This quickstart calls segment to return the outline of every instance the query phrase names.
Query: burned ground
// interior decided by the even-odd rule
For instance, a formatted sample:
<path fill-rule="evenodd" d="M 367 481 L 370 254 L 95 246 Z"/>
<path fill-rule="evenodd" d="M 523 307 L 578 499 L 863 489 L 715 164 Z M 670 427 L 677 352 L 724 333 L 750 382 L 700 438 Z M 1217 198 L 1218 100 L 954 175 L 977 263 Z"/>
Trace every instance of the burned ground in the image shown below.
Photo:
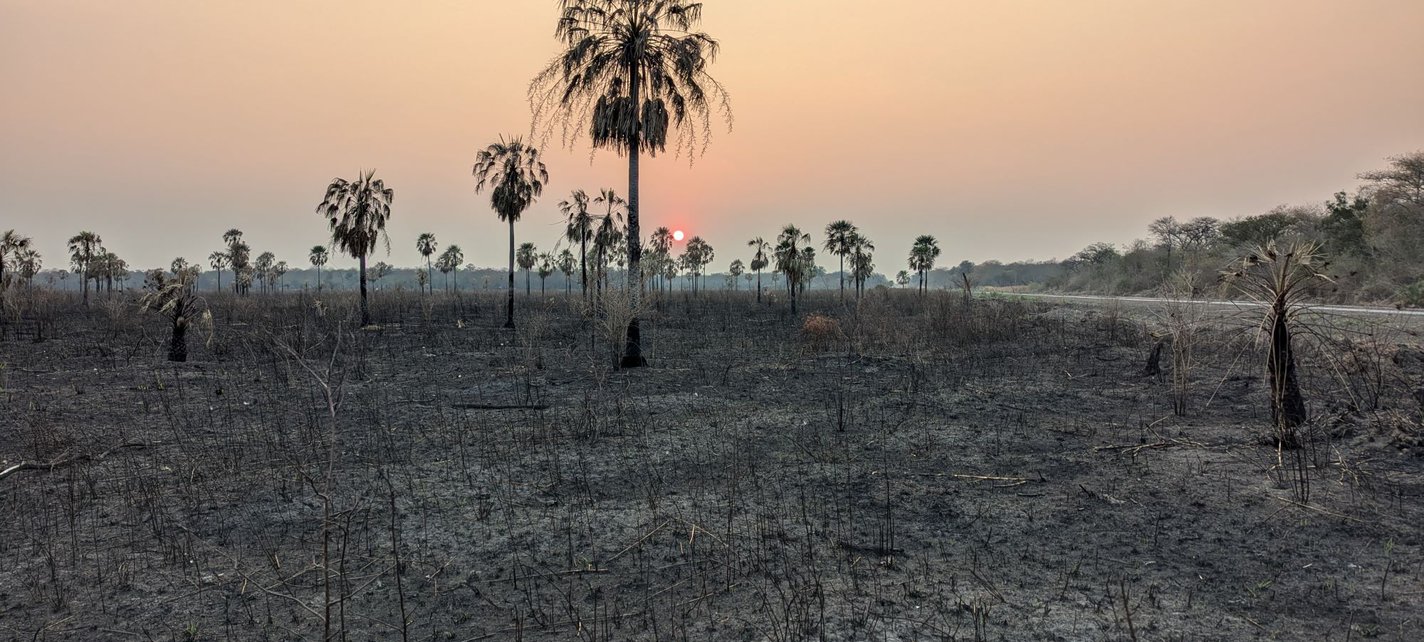
<path fill-rule="evenodd" d="M 1301 350 L 1313 417 L 1306 449 L 1279 453 L 1269 440 L 1267 394 L 1249 320 L 1217 319 L 1200 334 L 1187 416 L 1173 416 L 1167 383 L 1142 373 L 1156 340 L 1151 314 L 987 299 L 966 307 L 956 295 L 877 291 L 858 307 L 813 294 L 806 309 L 834 322 L 811 336 L 781 302 L 760 306 L 736 295 L 667 296 L 648 311 L 644 329 L 652 368 L 613 372 L 611 342 L 563 296 L 524 302 L 518 331 L 501 330 L 496 298 L 436 299 L 377 293 L 377 328 L 354 329 L 348 295 L 213 300 L 215 333 L 185 364 L 163 362 L 163 323 L 125 304 L 36 303 L 0 337 L 0 469 L 29 462 L 0 480 L 0 637 L 23 639 L 302 639 L 567 640 L 930 640 L 1419 639 L 1424 621 L 1424 460 L 1419 439 L 1424 358 L 1410 329 L 1350 320 L 1317 331 Z"/>

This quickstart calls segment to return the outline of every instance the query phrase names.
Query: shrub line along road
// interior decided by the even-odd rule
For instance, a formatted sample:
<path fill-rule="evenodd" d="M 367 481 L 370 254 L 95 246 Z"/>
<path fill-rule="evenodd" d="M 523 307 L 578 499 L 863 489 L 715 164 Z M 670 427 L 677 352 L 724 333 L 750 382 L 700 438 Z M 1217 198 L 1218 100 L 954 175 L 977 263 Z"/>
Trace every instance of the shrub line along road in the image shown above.
<path fill-rule="evenodd" d="M 1132 303 L 1166 303 L 1172 301 L 1164 298 L 1080 295 L 1062 295 L 1014 292 L 1000 292 L 1001 295 L 1046 299 L 1071 300 L 1102 303 L 1114 301 Z M 1363 315 L 1380 315 L 1406 317 L 1424 317 L 1424 310 L 1402 310 L 1393 308 L 1331 305 L 1306 305 L 1310 311 Z M 1248 308 L 1264 307 L 1264 303 L 1248 301 L 1206 300 L 1193 300 L 1189 302 L 1213 307 Z"/>

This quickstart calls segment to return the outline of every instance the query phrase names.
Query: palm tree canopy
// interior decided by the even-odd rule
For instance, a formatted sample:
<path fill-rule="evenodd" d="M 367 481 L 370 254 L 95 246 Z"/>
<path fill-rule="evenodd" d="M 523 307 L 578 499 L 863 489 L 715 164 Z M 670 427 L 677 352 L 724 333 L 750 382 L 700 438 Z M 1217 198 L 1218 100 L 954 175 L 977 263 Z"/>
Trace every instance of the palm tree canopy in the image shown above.
<path fill-rule="evenodd" d="M 561 14 L 555 35 L 566 47 L 533 81 L 528 92 L 536 125 L 544 123 L 546 137 L 557 125 L 570 146 L 587 131 L 595 148 L 608 148 L 620 154 L 645 149 L 654 154 L 665 150 L 670 129 L 678 130 L 678 150 L 686 149 L 690 156 L 706 147 L 714 111 L 721 114 L 730 128 L 731 120 L 728 92 L 706 71 L 720 49 L 716 40 L 694 29 L 701 21 L 702 3 L 683 0 L 561 0 Z"/>
<path fill-rule="evenodd" d="M 538 254 L 535 244 L 528 242 L 524 242 L 518 247 L 516 261 L 520 268 L 527 270 L 532 269 L 538 260 Z"/>
<path fill-rule="evenodd" d="M 499 141 L 478 152 L 472 173 L 477 180 L 476 193 L 483 192 L 487 187 L 491 189 L 491 205 L 501 221 L 518 221 L 520 216 L 542 193 L 543 186 L 549 179 L 547 170 L 536 148 L 525 144 L 519 136 L 506 140 L 502 135 Z"/>
<path fill-rule="evenodd" d="M 437 249 L 437 242 L 434 234 L 426 232 L 419 235 L 416 242 L 416 248 L 421 255 L 427 258 L 435 253 Z"/>
<path fill-rule="evenodd" d="M 390 217 L 394 191 L 384 186 L 383 180 L 375 179 L 374 170 L 360 173 L 355 181 L 335 177 L 329 185 L 324 198 L 315 211 L 328 219 L 334 246 L 359 259 L 374 252 L 378 239 L 384 239 L 389 247 L 389 240 L 385 235 L 385 227 Z"/>
<path fill-rule="evenodd" d="M 590 196 L 583 190 L 576 190 L 571 193 L 570 199 L 559 202 L 560 213 L 565 217 L 566 225 L 565 237 L 572 242 L 583 242 L 587 240 L 592 231 L 592 218 L 589 212 Z"/>
<path fill-rule="evenodd" d="M 329 254 L 328 249 L 324 246 L 318 245 L 311 248 L 309 252 L 309 259 L 312 265 L 317 266 L 323 266 L 328 262 Z"/>
<path fill-rule="evenodd" d="M 827 225 L 825 232 L 827 236 L 824 246 L 825 250 L 833 254 L 843 256 L 850 253 L 853 247 L 852 242 L 857 233 L 856 227 L 847 220 L 838 220 Z"/>

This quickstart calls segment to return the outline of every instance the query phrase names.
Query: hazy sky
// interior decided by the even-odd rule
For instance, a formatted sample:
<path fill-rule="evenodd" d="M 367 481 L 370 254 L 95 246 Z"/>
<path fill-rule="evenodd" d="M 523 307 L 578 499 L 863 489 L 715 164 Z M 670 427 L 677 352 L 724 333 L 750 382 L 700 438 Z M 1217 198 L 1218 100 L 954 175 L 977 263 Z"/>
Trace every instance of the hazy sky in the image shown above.
<path fill-rule="evenodd" d="M 1383 166 L 1385 157 L 1424 148 L 1424 7 L 1420 0 L 1124 0 L 1120 1 L 796 0 L 706 0 L 704 28 L 724 46 L 712 72 L 732 93 L 735 127 L 716 131 L 709 151 L 694 164 L 668 155 L 643 164 L 644 230 L 663 224 L 703 236 L 717 249 L 716 269 L 746 255 L 745 240 L 793 222 L 818 234 L 831 219 L 850 218 L 878 244 L 877 270 L 894 274 L 916 234 L 935 234 L 945 251 L 941 261 L 1066 257 L 1092 241 L 1128 242 L 1159 215 L 1236 217 L 1286 203 L 1313 203 L 1356 185 L 1355 173 Z M 505 232 L 469 175 L 475 152 L 502 134 L 530 131 L 526 84 L 557 50 L 554 0 L 0 0 L 0 225 L 33 237 L 49 268 L 64 263 L 64 240 L 81 229 L 93 230 L 134 267 L 165 265 L 175 255 L 198 260 L 219 247 L 223 230 L 240 227 L 255 250 L 304 266 L 307 249 L 329 238 L 314 209 L 330 179 L 373 167 L 396 191 L 390 263 L 415 265 L 415 235 L 427 231 L 463 247 L 468 263 L 503 265 Z M 552 140 L 544 150 L 553 180 L 519 227 L 520 238 L 550 248 L 559 234 L 557 204 L 571 189 L 626 188 L 626 162 Z"/>

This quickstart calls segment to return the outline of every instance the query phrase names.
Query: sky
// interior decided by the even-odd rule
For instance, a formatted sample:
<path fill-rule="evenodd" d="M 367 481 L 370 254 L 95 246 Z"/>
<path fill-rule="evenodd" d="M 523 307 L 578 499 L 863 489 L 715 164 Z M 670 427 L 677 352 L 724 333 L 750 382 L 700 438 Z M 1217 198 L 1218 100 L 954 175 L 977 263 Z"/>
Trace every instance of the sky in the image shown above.
<path fill-rule="evenodd" d="M 703 29 L 722 43 L 711 73 L 731 91 L 733 126 L 717 126 L 704 156 L 644 159 L 642 182 L 643 230 L 662 225 L 703 236 L 716 250 L 715 269 L 748 257 L 746 241 L 794 223 L 816 235 L 833 219 L 850 219 L 877 244 L 879 272 L 900 270 L 914 236 L 932 233 L 944 248 L 940 262 L 1063 258 L 1096 241 L 1129 242 L 1158 216 L 1227 218 L 1264 212 L 1280 204 L 1319 204 L 1392 156 L 1424 148 L 1424 3 L 1417 0 L 877 0 L 705 0 Z M 222 232 L 239 227 L 256 254 L 268 250 L 297 267 L 329 235 L 315 208 L 330 180 L 373 168 L 395 192 L 388 263 L 416 266 L 415 236 L 426 231 L 463 248 L 467 263 L 496 267 L 506 261 L 507 232 L 469 175 L 476 152 L 502 135 L 531 133 L 527 83 L 557 53 L 555 0 L 0 0 L 0 227 L 31 236 L 49 268 L 64 264 L 66 238 L 89 229 L 134 267 L 162 266 L 178 255 L 197 261 L 221 247 Z M 557 204 L 574 189 L 627 188 L 626 160 L 554 138 L 542 148 L 552 179 L 518 227 L 520 240 L 551 249 L 561 233 Z"/>

